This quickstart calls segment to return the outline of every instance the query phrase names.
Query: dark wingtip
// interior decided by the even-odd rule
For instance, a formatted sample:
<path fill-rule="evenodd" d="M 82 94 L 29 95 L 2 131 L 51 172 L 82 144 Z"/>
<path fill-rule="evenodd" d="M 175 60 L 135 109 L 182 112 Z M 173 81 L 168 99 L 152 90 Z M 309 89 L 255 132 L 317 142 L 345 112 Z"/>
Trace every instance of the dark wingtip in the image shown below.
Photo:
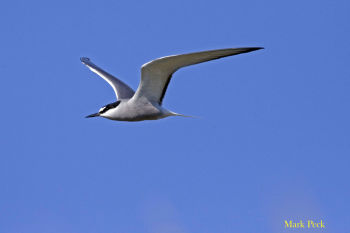
<path fill-rule="evenodd" d="M 247 48 L 248 51 L 251 52 L 249 51 L 254 51 L 262 49 L 264 49 L 264 47 L 250 47 L 252 48 Z"/>
<path fill-rule="evenodd" d="M 81 62 L 85 63 L 90 61 L 90 59 L 86 57 L 81 57 L 80 60 Z"/>
<path fill-rule="evenodd" d="M 239 53 L 237 54 L 242 53 L 247 53 L 258 50 L 263 49 L 265 48 L 263 47 L 246 47 L 244 48 L 239 48 L 241 49 Z"/>

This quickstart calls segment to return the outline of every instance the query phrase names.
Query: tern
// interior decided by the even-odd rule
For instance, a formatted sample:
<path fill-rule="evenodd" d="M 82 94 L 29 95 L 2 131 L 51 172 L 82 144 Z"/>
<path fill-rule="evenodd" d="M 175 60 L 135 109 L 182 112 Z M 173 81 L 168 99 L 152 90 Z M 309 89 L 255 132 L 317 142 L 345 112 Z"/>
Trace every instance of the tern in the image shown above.
<path fill-rule="evenodd" d="M 151 61 L 141 66 L 141 80 L 136 92 L 123 82 L 105 71 L 96 65 L 88 58 L 84 57 L 80 58 L 81 62 L 87 66 L 92 71 L 101 77 L 111 85 L 116 95 L 117 101 L 106 105 L 99 110 L 99 112 L 87 116 L 87 118 L 100 116 L 111 120 L 122 121 L 132 121 L 155 120 L 171 116 L 186 116 L 167 110 L 161 105 L 166 91 L 173 74 L 180 68 L 208 61 L 221 58 L 262 49 L 262 47 L 246 47 L 244 48 L 233 48 L 213 50 L 177 55 L 162 57 Z"/>

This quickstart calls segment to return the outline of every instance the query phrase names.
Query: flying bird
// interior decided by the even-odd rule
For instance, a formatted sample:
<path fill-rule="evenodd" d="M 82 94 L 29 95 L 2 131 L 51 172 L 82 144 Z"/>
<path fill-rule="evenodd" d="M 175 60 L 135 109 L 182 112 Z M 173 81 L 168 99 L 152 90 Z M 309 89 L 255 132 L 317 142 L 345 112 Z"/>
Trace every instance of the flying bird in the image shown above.
<path fill-rule="evenodd" d="M 179 55 L 168 56 L 159 58 L 144 64 L 141 68 L 141 80 L 138 88 L 136 92 L 125 83 L 108 73 L 96 65 L 88 58 L 84 57 L 80 58 L 81 62 L 87 66 L 92 71 L 100 76 L 111 85 L 117 97 L 117 101 L 106 105 L 99 110 L 99 112 L 87 116 L 87 118 L 100 116 L 111 120 L 122 121 L 132 121 L 155 120 L 171 116 L 185 116 L 166 109 L 161 105 L 168 86 L 173 74 L 180 68 L 212 60 L 244 53 L 246 53 L 261 49 L 263 47 L 247 47 L 245 48 L 233 48 L 205 51 Z"/>

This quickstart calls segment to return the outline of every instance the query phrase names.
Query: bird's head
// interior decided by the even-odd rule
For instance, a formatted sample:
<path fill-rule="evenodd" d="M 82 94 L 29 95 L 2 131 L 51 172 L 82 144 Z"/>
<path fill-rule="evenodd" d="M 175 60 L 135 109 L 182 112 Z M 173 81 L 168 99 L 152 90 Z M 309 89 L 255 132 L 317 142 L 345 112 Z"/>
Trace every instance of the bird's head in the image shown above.
<path fill-rule="evenodd" d="M 120 104 L 120 101 L 116 101 L 101 108 L 100 109 L 98 113 L 91 114 L 85 117 L 88 118 L 100 116 L 102 116 L 102 117 L 106 115 L 106 114 L 109 110 L 114 109 Z"/>

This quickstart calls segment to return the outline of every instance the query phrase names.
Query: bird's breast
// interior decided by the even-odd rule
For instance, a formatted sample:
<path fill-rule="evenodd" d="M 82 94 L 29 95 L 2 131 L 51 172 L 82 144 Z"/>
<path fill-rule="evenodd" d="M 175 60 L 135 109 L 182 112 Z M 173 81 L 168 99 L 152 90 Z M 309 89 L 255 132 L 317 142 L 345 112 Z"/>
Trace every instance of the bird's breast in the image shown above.
<path fill-rule="evenodd" d="M 120 103 L 118 107 L 110 111 L 104 116 L 102 116 L 112 120 L 123 121 L 135 121 L 150 120 L 154 120 L 159 119 L 165 117 L 162 110 L 160 106 L 157 106 L 153 104 L 148 101 L 128 101 Z"/>

